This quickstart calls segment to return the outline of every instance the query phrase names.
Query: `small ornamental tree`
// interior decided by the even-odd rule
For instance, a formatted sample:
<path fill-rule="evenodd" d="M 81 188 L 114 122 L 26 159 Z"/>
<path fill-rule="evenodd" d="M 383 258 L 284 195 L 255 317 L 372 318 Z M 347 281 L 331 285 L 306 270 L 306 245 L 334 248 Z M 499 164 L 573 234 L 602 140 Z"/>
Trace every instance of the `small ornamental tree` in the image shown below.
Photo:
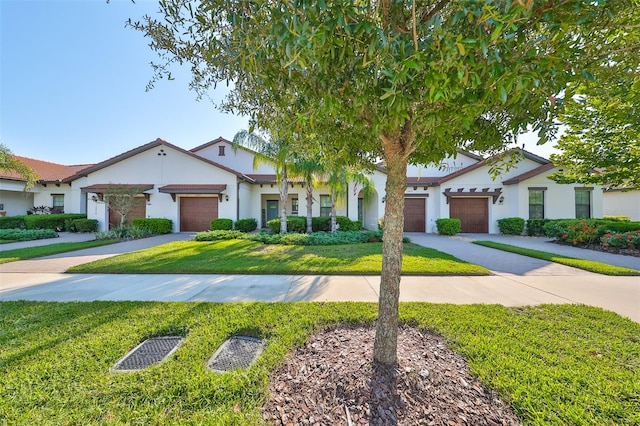
<path fill-rule="evenodd" d="M 129 216 L 132 211 L 146 202 L 141 189 L 137 187 L 124 184 L 118 184 L 112 185 L 104 191 L 104 200 L 107 205 L 109 210 L 116 212 L 119 216 L 119 227 L 124 227 L 130 223 L 130 218 Z"/>
<path fill-rule="evenodd" d="M 164 0 L 160 2 L 162 21 L 147 17 L 142 23 L 130 23 L 151 39 L 150 47 L 160 53 L 163 62 L 155 66 L 158 78 L 164 77 L 172 63 L 191 64 L 193 76 L 192 86 L 203 92 L 220 81 L 234 82 L 224 107 L 250 116 L 265 129 L 273 122 L 292 133 L 333 129 L 333 137 L 317 138 L 314 146 L 300 145 L 296 149 L 314 149 L 325 158 L 339 154 L 354 163 L 376 157 L 383 158 L 387 173 L 384 224 L 383 259 L 373 359 L 377 363 L 394 366 L 397 362 L 398 304 L 401 273 L 406 172 L 408 163 L 436 163 L 460 150 L 501 150 L 529 127 L 535 129 L 544 143 L 555 131 L 554 119 L 561 109 L 563 97 L 572 97 L 578 83 L 592 75 L 589 69 L 608 62 L 608 45 L 625 40 L 614 19 L 630 12 L 637 2 L 630 0 L 506 0 L 488 1 L 466 0 L 440 0 L 333 2 L 312 0 L 288 1 Z"/>

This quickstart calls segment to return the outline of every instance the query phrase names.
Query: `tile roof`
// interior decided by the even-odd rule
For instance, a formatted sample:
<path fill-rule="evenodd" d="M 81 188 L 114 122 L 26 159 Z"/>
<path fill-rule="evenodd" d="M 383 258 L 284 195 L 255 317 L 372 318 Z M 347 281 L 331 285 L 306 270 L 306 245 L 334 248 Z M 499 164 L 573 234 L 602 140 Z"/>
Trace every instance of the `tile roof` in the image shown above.
<path fill-rule="evenodd" d="M 37 174 L 39 181 L 46 183 L 49 182 L 57 182 L 62 181 L 81 170 L 92 166 L 91 164 L 81 165 L 64 165 L 30 158 L 16 155 L 15 158 L 32 168 Z M 6 179 L 23 181 L 24 179 L 15 173 L 6 171 L 0 171 L 0 178 Z"/>
<path fill-rule="evenodd" d="M 536 168 L 517 176 L 515 176 L 503 182 L 504 185 L 508 185 L 515 184 L 533 177 L 552 169 L 555 167 L 552 163 L 548 163 Z"/>

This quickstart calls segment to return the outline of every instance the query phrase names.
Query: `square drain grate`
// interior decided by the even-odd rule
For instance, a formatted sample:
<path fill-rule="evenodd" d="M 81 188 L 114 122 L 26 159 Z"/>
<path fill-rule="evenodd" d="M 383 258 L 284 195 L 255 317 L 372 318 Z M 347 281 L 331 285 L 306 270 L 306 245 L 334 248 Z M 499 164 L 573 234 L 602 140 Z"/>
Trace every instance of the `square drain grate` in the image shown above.
<path fill-rule="evenodd" d="M 116 363 L 112 369 L 116 371 L 136 371 L 148 367 L 153 364 L 160 362 L 172 354 L 185 339 L 179 336 L 166 336 L 164 337 L 157 337 L 149 339 L 143 342 L 124 356 L 121 360 Z"/>
<path fill-rule="evenodd" d="M 225 341 L 212 356 L 207 365 L 208 369 L 219 372 L 224 372 L 232 370 L 236 368 L 248 368 L 260 354 L 264 347 L 262 339 L 245 336 L 234 336 Z"/>

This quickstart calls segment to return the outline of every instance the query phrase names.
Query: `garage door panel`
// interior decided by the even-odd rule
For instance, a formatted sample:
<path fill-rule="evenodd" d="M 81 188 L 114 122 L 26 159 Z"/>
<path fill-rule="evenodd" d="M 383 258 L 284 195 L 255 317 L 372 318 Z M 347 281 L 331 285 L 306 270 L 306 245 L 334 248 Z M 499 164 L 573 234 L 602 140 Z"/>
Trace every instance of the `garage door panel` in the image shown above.
<path fill-rule="evenodd" d="M 180 197 L 180 230 L 184 232 L 196 232 L 209 230 L 211 220 L 218 218 L 218 197 Z"/>
<path fill-rule="evenodd" d="M 460 219 L 461 223 L 461 232 L 466 233 L 488 233 L 488 198 L 452 198 L 450 201 L 450 217 Z"/>
<path fill-rule="evenodd" d="M 426 200 L 423 198 L 405 198 L 404 213 L 404 232 L 425 232 L 426 214 Z"/>

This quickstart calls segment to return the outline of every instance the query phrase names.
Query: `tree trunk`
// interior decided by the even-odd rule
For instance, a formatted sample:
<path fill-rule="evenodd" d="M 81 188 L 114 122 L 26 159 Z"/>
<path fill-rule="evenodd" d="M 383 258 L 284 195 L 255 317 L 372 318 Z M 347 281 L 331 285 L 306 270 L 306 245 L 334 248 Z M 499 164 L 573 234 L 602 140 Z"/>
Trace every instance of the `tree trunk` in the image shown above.
<path fill-rule="evenodd" d="M 406 188 L 406 174 L 408 158 L 413 149 L 415 138 L 409 121 L 399 133 L 392 135 L 381 134 L 387 178 L 385 189 L 385 202 L 382 273 L 379 294 L 379 309 L 374 346 L 374 363 L 390 366 L 397 366 L 398 308 L 402 261 L 404 216 L 404 196 Z"/>
<path fill-rule="evenodd" d="M 331 190 L 331 232 L 332 234 L 336 232 L 337 228 L 336 217 L 336 199 L 335 190 Z"/>
<path fill-rule="evenodd" d="M 307 202 L 307 213 L 306 232 L 310 234 L 313 232 L 312 223 L 312 215 L 313 193 L 313 187 L 311 184 L 307 184 L 306 190 L 307 190 L 306 200 Z"/>
<path fill-rule="evenodd" d="M 288 188 L 288 183 L 287 178 L 286 167 L 283 167 L 282 174 L 282 178 L 280 190 L 280 199 L 281 203 L 280 214 L 280 233 L 283 234 L 287 232 L 287 212 Z"/>

